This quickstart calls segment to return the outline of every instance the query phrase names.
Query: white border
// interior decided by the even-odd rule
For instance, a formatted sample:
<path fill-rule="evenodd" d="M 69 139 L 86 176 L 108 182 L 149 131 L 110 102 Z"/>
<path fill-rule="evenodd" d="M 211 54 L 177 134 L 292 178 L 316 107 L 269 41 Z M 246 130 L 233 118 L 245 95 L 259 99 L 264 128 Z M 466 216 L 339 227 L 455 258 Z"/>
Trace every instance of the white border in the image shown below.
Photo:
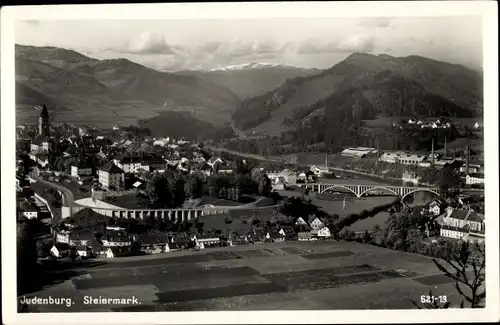
<path fill-rule="evenodd" d="M 176 323 L 210 324 L 263 323 L 359 323 L 428 322 L 499 321 L 499 256 L 498 163 L 498 30 L 497 3 L 493 1 L 374 2 L 349 2 L 241 3 L 169 4 L 38 6 L 3 7 L 1 11 L 1 100 L 2 108 L 1 112 L 2 222 L 2 308 L 5 324 L 115 324 Z M 14 187 L 15 153 L 14 46 L 14 21 L 20 20 L 91 19 L 223 19 L 299 17 L 393 17 L 481 15 L 483 19 L 484 90 L 484 121 L 485 137 L 486 208 L 487 226 L 486 235 L 487 251 L 486 282 L 488 291 L 486 308 L 479 310 L 415 310 L 393 311 L 383 310 L 293 311 L 228 312 L 93 313 L 85 313 L 83 317 L 77 313 L 39 314 L 17 314 L 15 259 L 15 212 Z"/>

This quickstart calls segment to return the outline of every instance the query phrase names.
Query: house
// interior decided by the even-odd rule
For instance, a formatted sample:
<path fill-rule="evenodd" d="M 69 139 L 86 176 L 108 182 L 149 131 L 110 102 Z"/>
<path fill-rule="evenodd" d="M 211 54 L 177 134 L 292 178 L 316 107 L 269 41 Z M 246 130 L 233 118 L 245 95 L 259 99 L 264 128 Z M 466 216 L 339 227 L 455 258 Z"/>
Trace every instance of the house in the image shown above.
<path fill-rule="evenodd" d="M 30 200 L 26 199 L 24 201 L 20 203 L 19 208 L 19 216 L 22 217 L 29 219 L 37 219 L 40 211 L 36 204 Z"/>
<path fill-rule="evenodd" d="M 141 167 L 141 157 L 137 156 L 119 156 L 114 159 L 113 158 L 113 163 L 121 169 L 122 169 L 124 173 L 137 173 L 138 171 Z"/>
<path fill-rule="evenodd" d="M 51 254 L 54 256 L 59 258 L 62 257 L 68 256 L 70 253 L 70 246 L 66 243 L 55 243 L 51 249 L 50 250 Z"/>
<path fill-rule="evenodd" d="M 213 157 L 210 158 L 207 162 L 207 163 L 210 167 L 214 168 L 214 166 L 218 163 L 223 163 L 223 160 L 221 158 L 213 156 Z"/>
<path fill-rule="evenodd" d="M 456 239 L 460 239 L 465 236 L 468 232 L 468 229 L 464 228 L 451 226 L 447 225 L 442 225 L 440 231 L 440 236 L 450 238 Z"/>
<path fill-rule="evenodd" d="M 308 224 L 302 217 L 298 217 L 296 221 L 295 220 L 295 225 L 306 226 L 308 226 Z"/>
<path fill-rule="evenodd" d="M 64 243 L 69 244 L 69 241 L 70 231 L 66 230 L 61 230 L 56 233 L 56 242 L 59 243 Z"/>
<path fill-rule="evenodd" d="M 285 188 L 286 182 L 284 178 L 282 177 L 278 177 L 280 178 L 275 178 L 271 180 L 272 189 L 275 190 L 282 190 Z"/>
<path fill-rule="evenodd" d="M 471 174 L 473 173 L 466 175 L 466 184 L 470 185 L 479 184 L 484 184 L 484 174 L 478 173 Z"/>
<path fill-rule="evenodd" d="M 281 171 L 274 171 L 266 172 L 267 177 L 276 184 L 293 185 L 297 184 L 297 174 L 291 170 L 285 169 Z M 279 184 L 278 181 L 282 181 Z"/>
<path fill-rule="evenodd" d="M 109 258 L 121 257 L 130 255 L 131 251 L 130 246 L 123 246 L 121 247 L 109 247 L 106 251 L 106 257 Z"/>
<path fill-rule="evenodd" d="M 79 162 L 78 164 L 71 166 L 71 176 L 74 177 L 84 176 L 88 176 L 92 175 L 92 166 L 90 166 L 82 162 Z"/>
<path fill-rule="evenodd" d="M 190 246 L 192 242 L 190 237 L 184 232 L 179 232 L 177 233 L 173 233 L 168 237 L 170 237 L 170 241 L 169 246 L 171 249 L 179 249 L 186 248 Z"/>
<path fill-rule="evenodd" d="M 480 129 L 481 127 L 478 122 L 475 122 L 475 124 L 473 126 L 474 129 Z"/>
<path fill-rule="evenodd" d="M 309 225 L 312 229 L 316 230 L 320 229 L 325 225 L 323 221 L 319 218 L 313 215 L 309 219 Z"/>
<path fill-rule="evenodd" d="M 192 237 L 192 239 L 195 243 L 196 246 L 202 248 L 209 247 L 220 246 L 221 242 L 220 237 L 216 235 L 208 234 L 197 234 Z"/>
<path fill-rule="evenodd" d="M 324 166 L 311 166 L 310 169 L 310 171 L 314 173 L 316 176 L 321 177 L 325 174 L 329 174 L 330 172 L 328 167 Z"/>
<path fill-rule="evenodd" d="M 114 162 L 110 161 L 103 166 L 99 168 L 98 172 L 99 182 L 105 189 L 121 190 L 124 189 L 124 171 L 113 163 Z"/>
<path fill-rule="evenodd" d="M 312 241 L 317 240 L 317 237 L 314 237 L 312 233 L 310 232 L 299 232 L 298 235 L 298 240 L 301 241 Z"/>
<path fill-rule="evenodd" d="M 206 162 L 203 162 L 199 168 L 198 168 L 200 172 L 201 172 L 207 176 L 210 176 L 212 174 L 213 170 L 211 166 Z"/>
<path fill-rule="evenodd" d="M 443 213 L 444 211 L 445 202 L 444 202 L 441 200 L 436 200 L 432 202 L 431 202 L 429 206 L 429 213 L 433 214 L 433 215 L 437 216 Z"/>
<path fill-rule="evenodd" d="M 166 236 L 161 237 L 153 234 L 146 234 L 144 235 L 139 235 L 135 241 L 141 245 L 141 251 L 148 253 L 156 253 L 165 252 L 169 250 L 168 239 Z"/>
<path fill-rule="evenodd" d="M 80 231 L 74 231 L 69 234 L 69 245 L 74 246 L 86 246 L 95 238 L 94 233 L 90 230 L 82 230 Z"/>
<path fill-rule="evenodd" d="M 237 233 L 231 233 L 229 237 L 229 242 L 230 246 L 239 245 L 246 245 L 250 243 L 249 237 L 244 235 L 241 235 Z"/>
<path fill-rule="evenodd" d="M 465 235 L 471 233 L 475 234 L 484 235 L 485 229 L 484 215 L 475 212 L 471 210 L 459 210 L 450 208 L 446 210 L 446 216 L 443 218 L 441 226 L 440 235 L 444 237 L 459 239 Z"/>
<path fill-rule="evenodd" d="M 417 176 L 416 173 L 412 172 L 405 171 L 402 176 L 402 181 L 405 182 L 411 183 L 415 185 L 418 185 L 421 179 L 421 177 Z"/>
<path fill-rule="evenodd" d="M 311 231 L 311 234 L 316 237 L 318 238 L 327 239 L 331 237 L 331 233 L 328 227 L 324 226 L 323 227 Z"/>
<path fill-rule="evenodd" d="M 53 149 L 55 144 L 53 140 L 47 135 L 39 135 L 31 142 L 30 146 L 31 152 L 36 153 L 47 153 Z"/>
<path fill-rule="evenodd" d="M 122 234 L 123 233 L 116 232 L 112 232 L 108 233 L 108 231 L 101 239 L 104 247 L 124 247 L 131 246 L 132 243 L 130 239 Z"/>
<path fill-rule="evenodd" d="M 91 257 L 92 255 L 92 250 L 90 247 L 82 245 L 80 245 L 75 247 L 77 252 L 77 255 L 81 257 Z"/>
<path fill-rule="evenodd" d="M 297 236 L 292 226 L 281 226 L 279 232 L 280 234 L 285 237 L 285 240 L 292 240 L 296 239 Z"/>
<path fill-rule="evenodd" d="M 260 228 L 253 228 L 249 233 L 247 237 L 250 243 L 256 244 L 258 243 L 262 243 L 265 239 L 267 234 L 265 232 L 264 234 L 264 229 Z"/>
<path fill-rule="evenodd" d="M 467 166 L 461 166 L 460 168 L 460 172 L 463 173 L 477 173 L 481 170 L 482 166 L 478 164 L 469 164 L 468 168 L 468 172 L 467 170 Z"/>
<path fill-rule="evenodd" d="M 218 173 L 223 174 L 232 174 L 233 172 L 233 168 L 230 166 L 226 164 L 222 164 L 220 165 L 219 166 Z"/>
<path fill-rule="evenodd" d="M 268 232 L 267 231 L 266 237 L 266 241 L 275 242 L 281 242 L 285 241 L 285 235 L 284 235 L 277 230 L 275 229 Z"/>

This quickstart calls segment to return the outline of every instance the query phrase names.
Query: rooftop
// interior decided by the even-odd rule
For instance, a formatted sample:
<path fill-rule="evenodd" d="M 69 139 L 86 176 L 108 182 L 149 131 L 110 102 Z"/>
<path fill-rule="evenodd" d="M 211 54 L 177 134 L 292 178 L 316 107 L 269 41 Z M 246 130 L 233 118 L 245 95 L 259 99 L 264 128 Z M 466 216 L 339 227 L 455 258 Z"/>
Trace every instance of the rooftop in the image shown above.
<path fill-rule="evenodd" d="M 124 173 L 124 171 L 113 163 L 114 162 L 110 161 L 103 166 L 99 168 L 99 170 L 115 174 Z"/>

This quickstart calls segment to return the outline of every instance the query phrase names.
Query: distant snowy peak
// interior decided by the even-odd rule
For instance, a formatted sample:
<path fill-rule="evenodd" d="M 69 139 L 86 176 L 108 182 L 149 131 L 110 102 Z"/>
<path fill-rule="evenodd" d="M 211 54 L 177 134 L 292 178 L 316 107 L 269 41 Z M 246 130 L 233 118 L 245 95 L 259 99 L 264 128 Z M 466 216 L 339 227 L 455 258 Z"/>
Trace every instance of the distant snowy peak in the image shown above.
<path fill-rule="evenodd" d="M 236 65 L 232 65 L 221 67 L 210 69 L 207 71 L 221 71 L 242 70 L 259 69 L 275 67 L 292 68 L 300 69 L 300 67 L 290 66 L 291 65 L 277 64 L 272 63 L 256 62 L 250 62 L 252 63 L 247 63 Z"/>

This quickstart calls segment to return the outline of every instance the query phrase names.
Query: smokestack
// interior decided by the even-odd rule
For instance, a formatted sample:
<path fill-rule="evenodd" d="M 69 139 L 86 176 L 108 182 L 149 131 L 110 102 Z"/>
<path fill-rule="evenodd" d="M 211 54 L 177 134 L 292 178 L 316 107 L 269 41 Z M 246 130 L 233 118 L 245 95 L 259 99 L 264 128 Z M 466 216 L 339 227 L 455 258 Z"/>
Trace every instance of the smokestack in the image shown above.
<path fill-rule="evenodd" d="M 432 138 L 432 142 L 431 153 L 431 164 L 434 165 L 434 138 Z"/>
<path fill-rule="evenodd" d="M 467 142 L 466 157 L 466 175 L 470 174 L 469 173 L 469 168 L 470 152 L 470 141 L 469 138 Z"/>
<path fill-rule="evenodd" d="M 325 155 L 325 167 L 328 168 L 328 150 Z"/>
<path fill-rule="evenodd" d="M 376 141 L 377 149 L 376 147 L 377 151 L 377 162 L 380 157 L 380 151 L 379 140 L 379 136 L 377 136 Z"/>
<path fill-rule="evenodd" d="M 444 149 L 444 156 L 447 157 L 447 139 L 445 136 Z"/>
<path fill-rule="evenodd" d="M 457 158 L 456 157 L 456 150 L 457 149 L 453 148 L 453 159 Z"/>

